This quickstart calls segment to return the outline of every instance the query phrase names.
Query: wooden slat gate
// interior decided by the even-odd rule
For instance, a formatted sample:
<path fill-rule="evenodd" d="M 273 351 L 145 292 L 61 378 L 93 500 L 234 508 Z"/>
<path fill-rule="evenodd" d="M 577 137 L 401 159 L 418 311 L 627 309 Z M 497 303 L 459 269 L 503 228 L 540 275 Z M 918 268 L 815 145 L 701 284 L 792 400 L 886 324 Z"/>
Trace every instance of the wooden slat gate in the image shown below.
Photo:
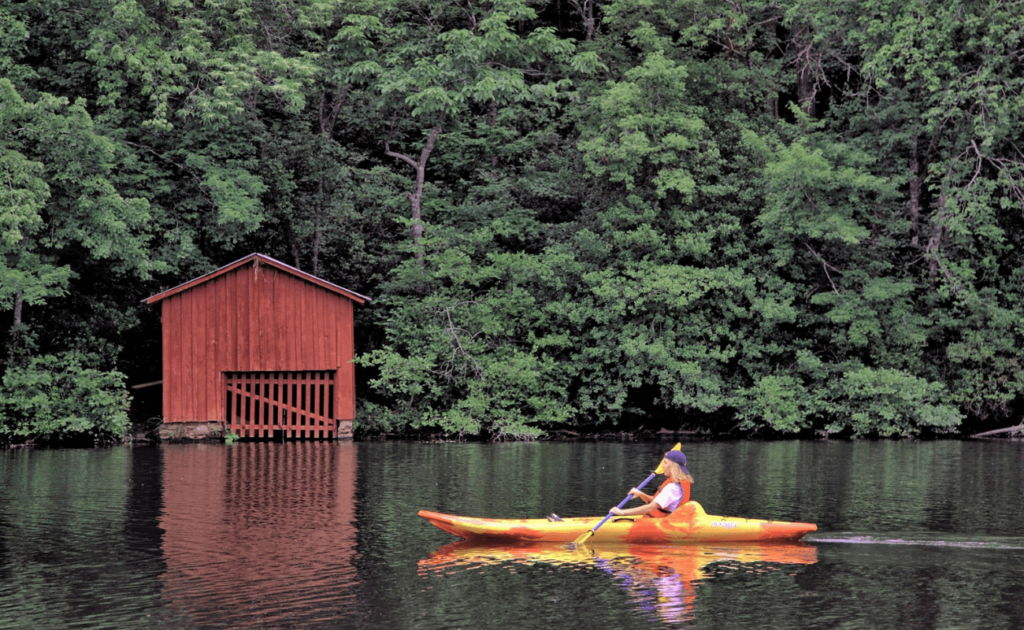
<path fill-rule="evenodd" d="M 231 431 L 243 438 L 267 438 L 334 439 L 336 432 L 334 413 L 335 370 L 289 372 L 225 372 L 227 425 Z"/>

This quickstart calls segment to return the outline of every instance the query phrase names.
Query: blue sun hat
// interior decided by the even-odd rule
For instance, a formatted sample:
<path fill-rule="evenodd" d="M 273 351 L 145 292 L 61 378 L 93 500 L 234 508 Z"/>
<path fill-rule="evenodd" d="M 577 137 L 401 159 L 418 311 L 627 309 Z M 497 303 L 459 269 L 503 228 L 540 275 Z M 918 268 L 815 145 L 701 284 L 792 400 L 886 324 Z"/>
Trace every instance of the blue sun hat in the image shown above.
<path fill-rule="evenodd" d="M 668 452 L 665 456 L 666 459 L 679 465 L 683 472 L 688 475 L 690 474 L 686 467 L 686 456 L 680 451 L 673 450 Z"/>

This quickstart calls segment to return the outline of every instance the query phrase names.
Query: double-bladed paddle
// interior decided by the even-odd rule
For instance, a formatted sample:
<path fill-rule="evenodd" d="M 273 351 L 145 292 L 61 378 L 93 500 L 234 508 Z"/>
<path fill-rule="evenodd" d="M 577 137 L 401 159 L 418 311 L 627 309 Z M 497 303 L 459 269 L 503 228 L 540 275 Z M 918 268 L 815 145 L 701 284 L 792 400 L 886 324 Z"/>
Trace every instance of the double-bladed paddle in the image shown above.
<path fill-rule="evenodd" d="M 605 517 L 591 529 L 581 535 L 572 542 L 567 545 L 570 550 L 574 550 L 585 543 L 600 527 L 615 514 L 609 510 L 609 514 Z M 648 483 L 658 475 L 663 473 L 664 465 L 664 458 L 658 466 L 636 489 L 640 490 Z M 624 506 L 633 498 L 633 494 L 628 494 L 626 498 L 616 507 L 620 509 Z M 670 451 L 681 451 L 681 443 L 677 443 Z"/>

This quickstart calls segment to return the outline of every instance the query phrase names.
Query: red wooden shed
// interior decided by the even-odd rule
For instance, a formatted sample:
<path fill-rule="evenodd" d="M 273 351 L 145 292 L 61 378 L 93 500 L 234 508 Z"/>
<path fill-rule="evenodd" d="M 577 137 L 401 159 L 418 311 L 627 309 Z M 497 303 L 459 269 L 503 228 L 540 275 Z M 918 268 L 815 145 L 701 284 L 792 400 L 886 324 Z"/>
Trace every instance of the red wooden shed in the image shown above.
<path fill-rule="evenodd" d="M 354 344 L 353 305 L 370 299 L 261 254 L 252 254 L 215 271 L 148 298 L 146 304 L 161 303 L 163 354 L 163 414 L 165 435 L 195 435 L 227 428 L 244 438 L 325 438 L 350 437 L 355 413 Z"/>

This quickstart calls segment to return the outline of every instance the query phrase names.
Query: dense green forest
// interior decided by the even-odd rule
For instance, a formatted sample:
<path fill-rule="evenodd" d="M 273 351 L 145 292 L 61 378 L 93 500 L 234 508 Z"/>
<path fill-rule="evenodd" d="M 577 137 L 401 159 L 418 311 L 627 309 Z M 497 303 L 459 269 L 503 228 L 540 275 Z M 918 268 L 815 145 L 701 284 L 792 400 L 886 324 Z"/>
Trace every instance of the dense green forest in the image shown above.
<path fill-rule="evenodd" d="M 361 432 L 427 431 L 499 439 L 534 437 L 555 431 L 682 429 L 764 435 L 908 435 L 972 431 L 1013 423 L 1024 409 L 1024 6 L 1021 1 L 635 0 L 0 0 L 0 440 L 124 435 L 140 418 L 126 385 L 160 378 L 159 315 L 139 300 L 256 251 L 374 298 L 356 313 Z"/>

